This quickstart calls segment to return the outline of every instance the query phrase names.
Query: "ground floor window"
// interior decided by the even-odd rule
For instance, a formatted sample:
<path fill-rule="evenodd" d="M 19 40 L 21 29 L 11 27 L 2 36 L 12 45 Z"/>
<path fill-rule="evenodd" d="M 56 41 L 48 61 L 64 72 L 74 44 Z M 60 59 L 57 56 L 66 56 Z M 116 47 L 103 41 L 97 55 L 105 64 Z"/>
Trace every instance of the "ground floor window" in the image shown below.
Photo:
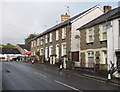
<path fill-rule="evenodd" d="M 57 44 L 56 47 L 56 56 L 57 54 L 56 58 L 59 58 L 59 44 Z"/>
<path fill-rule="evenodd" d="M 53 55 L 53 48 L 52 44 L 49 48 L 49 56 L 52 55 Z"/>
<path fill-rule="evenodd" d="M 66 55 L 66 43 L 62 43 L 62 47 L 61 45 L 62 51 L 62 56 Z"/>
<path fill-rule="evenodd" d="M 103 63 L 103 64 L 107 64 L 107 51 L 102 51 Z"/>
<path fill-rule="evenodd" d="M 45 58 L 47 62 L 48 60 L 47 61 L 48 58 L 48 47 L 45 47 Z"/>
<path fill-rule="evenodd" d="M 94 52 L 92 51 L 88 52 L 87 51 L 88 59 L 88 67 L 94 67 Z"/>
<path fill-rule="evenodd" d="M 43 55 L 43 48 L 41 48 L 40 51 L 40 55 Z"/>

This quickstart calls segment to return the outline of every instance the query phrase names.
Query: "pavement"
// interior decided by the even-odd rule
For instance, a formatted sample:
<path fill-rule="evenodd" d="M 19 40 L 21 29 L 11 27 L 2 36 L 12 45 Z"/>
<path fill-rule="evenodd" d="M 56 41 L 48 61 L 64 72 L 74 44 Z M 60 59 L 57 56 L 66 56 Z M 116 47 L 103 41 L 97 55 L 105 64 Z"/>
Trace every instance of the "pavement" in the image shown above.
<path fill-rule="evenodd" d="M 68 71 L 72 73 L 72 74 L 79 75 L 79 74 L 84 76 L 96 79 L 102 80 L 107 82 L 108 81 L 107 77 L 109 76 L 102 76 L 97 73 L 98 74 L 95 74 L 92 72 L 80 69 L 63 69 L 63 71 Z M 111 83 L 114 83 L 120 85 L 120 78 L 113 78 L 112 80 L 111 78 Z M 51 65 L 48 63 L 42 63 L 45 65 L 58 68 L 58 66 L 56 65 Z"/>
<path fill-rule="evenodd" d="M 66 90 L 72 91 L 74 90 L 78 92 L 84 92 L 87 90 L 117 90 L 117 92 L 119 92 L 120 88 L 120 85 L 115 83 L 108 83 L 105 81 L 93 78 L 92 79 L 89 75 L 88 77 L 88 73 L 84 73 L 76 71 L 68 70 L 64 69 L 61 71 L 60 72 L 58 67 L 54 65 L 44 64 L 38 64 L 36 63 L 34 64 L 22 62 L 3 62 L 2 66 L 3 70 L 2 79 L 2 86 L 3 90 L 49 90 L 64 90 L 63 92 Z"/>

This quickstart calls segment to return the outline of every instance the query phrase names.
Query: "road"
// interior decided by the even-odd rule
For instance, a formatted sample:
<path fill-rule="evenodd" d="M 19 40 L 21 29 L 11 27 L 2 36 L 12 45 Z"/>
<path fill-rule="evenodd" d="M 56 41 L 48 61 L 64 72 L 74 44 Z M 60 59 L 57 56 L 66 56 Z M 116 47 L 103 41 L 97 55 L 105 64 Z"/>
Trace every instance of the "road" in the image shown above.
<path fill-rule="evenodd" d="M 108 83 L 95 80 L 86 77 L 80 76 L 82 75 L 78 76 L 69 72 L 70 71 L 59 71 L 59 69 L 55 67 L 48 66 L 43 64 L 35 64 L 20 62 L 3 62 L 2 65 L 2 86 L 3 90 L 73 90 L 84 92 L 86 90 L 120 90 L 120 85 L 112 85 Z"/>

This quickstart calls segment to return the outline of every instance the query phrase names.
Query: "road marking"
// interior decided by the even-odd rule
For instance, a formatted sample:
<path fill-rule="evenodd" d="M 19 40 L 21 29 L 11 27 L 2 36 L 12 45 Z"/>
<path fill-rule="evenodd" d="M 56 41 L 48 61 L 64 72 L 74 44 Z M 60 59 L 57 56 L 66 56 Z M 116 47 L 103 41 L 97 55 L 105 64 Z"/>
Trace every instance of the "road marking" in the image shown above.
<path fill-rule="evenodd" d="M 66 84 L 56 80 L 54 81 L 56 82 L 67 87 L 71 88 L 71 89 L 79 91 L 79 90 L 73 87 Z"/>
<path fill-rule="evenodd" d="M 65 73 L 77 76 L 89 79 L 94 80 L 99 82 L 106 83 L 106 81 L 104 81 L 96 79 L 89 77 L 77 74 L 75 74 L 72 72 L 65 72 Z M 119 84 L 111 83 L 107 83 L 115 86 L 120 86 Z"/>
<path fill-rule="evenodd" d="M 33 72 L 45 78 L 48 77 L 44 75 L 37 72 Z"/>

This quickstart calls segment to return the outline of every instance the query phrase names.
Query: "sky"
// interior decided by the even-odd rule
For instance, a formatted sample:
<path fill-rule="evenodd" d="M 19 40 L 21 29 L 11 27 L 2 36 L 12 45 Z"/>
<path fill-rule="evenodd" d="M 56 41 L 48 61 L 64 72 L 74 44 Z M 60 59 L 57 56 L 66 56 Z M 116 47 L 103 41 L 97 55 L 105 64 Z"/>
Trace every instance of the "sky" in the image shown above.
<path fill-rule="evenodd" d="M 68 12 L 66 6 L 69 6 L 69 13 L 71 17 L 72 17 L 94 6 L 98 4 L 102 7 L 105 5 L 109 5 L 113 7 L 111 8 L 115 8 L 118 7 L 118 3 L 117 1 L 115 2 L 0 2 L 0 39 L 0 44 L 5 44 L 10 43 L 15 45 L 18 44 L 22 44 L 24 43 L 24 39 L 30 34 L 35 33 L 39 34 L 43 32 L 47 29 L 50 28 L 55 25 L 61 22 L 61 14 L 64 14 Z"/>

